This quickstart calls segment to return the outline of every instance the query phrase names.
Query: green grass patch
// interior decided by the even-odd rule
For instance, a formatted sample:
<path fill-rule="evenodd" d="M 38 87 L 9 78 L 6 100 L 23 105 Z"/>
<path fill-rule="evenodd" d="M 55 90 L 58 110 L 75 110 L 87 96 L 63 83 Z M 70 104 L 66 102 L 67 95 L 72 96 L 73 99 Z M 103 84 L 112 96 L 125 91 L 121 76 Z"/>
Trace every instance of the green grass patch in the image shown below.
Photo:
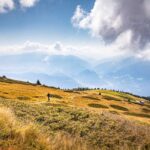
<path fill-rule="evenodd" d="M 150 113 L 150 109 L 144 108 L 141 110 L 145 113 Z"/>
<path fill-rule="evenodd" d="M 42 98 L 46 98 L 43 96 L 33 96 L 33 98 L 38 98 L 36 99 Z"/>
<path fill-rule="evenodd" d="M 4 96 L 0 96 L 0 98 L 2 98 L 6 99 L 8 98 Z"/>
<path fill-rule="evenodd" d="M 118 98 L 114 97 L 106 95 L 105 96 L 104 94 L 103 99 L 109 100 L 120 101 L 122 101 Z"/>
<path fill-rule="evenodd" d="M 129 112 L 128 112 L 124 113 L 124 114 L 137 117 L 150 118 L 150 115 L 149 114 L 137 113 Z"/>
<path fill-rule="evenodd" d="M 50 94 L 52 98 L 62 99 L 62 96 L 54 94 Z"/>
<path fill-rule="evenodd" d="M 128 111 L 128 109 L 122 106 L 116 105 L 110 105 L 111 107 L 115 109 L 124 111 Z"/>
<path fill-rule="evenodd" d="M 20 96 L 16 98 L 19 100 L 30 100 L 32 98 L 25 96 Z"/>
<path fill-rule="evenodd" d="M 90 107 L 97 108 L 103 108 L 108 109 L 110 107 L 100 104 L 92 103 L 87 105 Z"/>

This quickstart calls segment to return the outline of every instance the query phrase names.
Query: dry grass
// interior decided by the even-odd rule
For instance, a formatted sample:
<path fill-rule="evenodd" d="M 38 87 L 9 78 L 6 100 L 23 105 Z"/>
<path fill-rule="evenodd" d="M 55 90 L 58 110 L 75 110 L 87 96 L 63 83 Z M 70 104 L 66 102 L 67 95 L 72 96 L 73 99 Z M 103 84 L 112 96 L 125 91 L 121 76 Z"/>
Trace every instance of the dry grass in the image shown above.
<path fill-rule="evenodd" d="M 25 83 L 17 81 L 10 80 L 6 81 L 1 79 L 0 86 L 0 97 L 6 99 L 18 99 L 22 101 L 28 101 L 34 103 L 43 103 L 47 101 L 47 93 L 49 93 L 54 96 L 51 99 L 51 104 L 56 105 L 56 104 L 61 105 L 73 106 L 79 108 L 85 108 L 89 110 L 93 110 L 95 108 L 89 106 L 90 101 L 93 100 L 95 104 L 105 105 L 109 107 L 108 111 L 115 111 L 122 114 L 122 115 L 126 115 L 118 109 L 112 107 L 109 105 L 118 105 L 126 108 L 130 111 L 128 112 L 138 113 L 140 114 L 144 112 L 143 107 L 134 103 L 128 103 L 128 99 L 132 100 L 134 102 L 141 101 L 139 100 L 145 101 L 145 108 L 149 109 L 150 103 L 144 100 L 128 94 L 122 93 L 118 93 L 113 91 L 101 90 L 78 91 L 69 90 L 65 91 L 59 89 L 46 87 L 47 86 L 39 86 L 27 83 Z M 135 118 L 133 119 L 146 123 L 150 124 L 150 122 L 147 117 L 140 116 L 132 116 L 132 118 L 128 116 L 129 119 Z M 95 112 L 99 113 L 99 109 L 95 109 Z M 100 91 L 101 95 L 98 95 Z"/>
<path fill-rule="evenodd" d="M 65 91 L 53 88 L 49 88 L 45 86 L 40 86 L 19 82 L 20 81 L 14 82 L 12 80 L 8 82 L 0 82 L 0 149 L 5 148 L 11 150 L 40 150 L 63 150 L 85 150 L 89 149 L 96 150 L 150 150 L 150 131 L 149 109 L 150 103 L 146 100 L 144 106 L 141 106 L 133 103 L 129 104 L 127 100 L 129 98 L 136 102 L 136 101 L 145 100 L 123 93 L 119 93 L 112 91 L 99 90 L 79 91 Z M 47 102 L 47 93 L 52 94 L 51 103 Z M 103 97 L 106 95 L 112 100 L 109 100 Z M 124 112 L 126 108 L 129 112 Z M 136 122 L 130 121 L 128 120 L 136 120 Z M 8 107 L 15 113 L 13 114 Z M 102 95 L 98 95 L 100 91 Z M 129 118 L 127 120 L 123 117 Z M 107 107 L 107 109 L 102 109 Z M 87 147 L 85 143 L 87 143 Z"/>
<path fill-rule="evenodd" d="M 41 137 L 47 137 L 44 133 L 49 135 L 49 144 L 54 146 L 52 148 L 59 147 L 62 141 L 66 145 L 70 145 L 75 148 L 69 148 L 74 150 L 78 147 L 83 143 L 83 150 L 86 147 L 84 143 L 87 143 L 92 149 L 97 150 L 101 149 L 108 150 L 118 150 L 122 147 L 126 150 L 127 148 L 132 150 L 149 150 L 150 138 L 150 128 L 148 125 L 144 125 L 137 123 L 132 122 L 125 119 L 122 116 L 110 113 L 105 112 L 98 114 L 92 113 L 85 110 L 63 106 L 58 105 L 52 105 L 47 103 L 35 104 L 20 101 L 4 100 L 0 99 L 0 103 L 7 107 L 11 107 L 14 111 L 17 117 L 17 119 L 26 124 L 31 121 L 37 129 L 38 125 L 43 131 L 38 133 Z M 17 131 L 24 133 L 24 127 L 26 130 L 26 125 L 20 126 L 15 125 Z M 58 137 L 62 137 L 58 141 L 57 140 Z M 68 140 L 61 140 L 66 138 Z M 64 134 L 58 135 L 63 132 Z M 7 143 L 6 139 L 4 143 Z M 78 143 L 78 145 L 74 143 Z M 65 149 L 68 150 L 70 149 Z M 65 134 L 65 138 L 64 135 Z"/>
<path fill-rule="evenodd" d="M 86 99 L 93 100 L 101 100 L 98 98 L 96 98 L 92 96 L 83 96 L 81 97 Z"/>
<path fill-rule="evenodd" d="M 16 119 L 14 115 L 10 109 L 6 108 L 0 108 L 0 149 L 17 150 L 87 150 L 87 148 L 83 141 L 78 137 L 74 137 L 74 138 L 67 134 L 62 134 L 60 133 L 54 136 L 48 136 L 43 134 L 35 124 L 23 125 L 20 124 Z"/>

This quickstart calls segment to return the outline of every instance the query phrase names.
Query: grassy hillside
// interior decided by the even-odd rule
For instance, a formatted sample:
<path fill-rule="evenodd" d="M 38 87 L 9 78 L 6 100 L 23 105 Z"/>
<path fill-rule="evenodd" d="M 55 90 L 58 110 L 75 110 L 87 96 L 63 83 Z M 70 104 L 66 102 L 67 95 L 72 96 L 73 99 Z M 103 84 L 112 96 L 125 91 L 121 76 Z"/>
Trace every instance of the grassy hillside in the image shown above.
<path fill-rule="evenodd" d="M 73 91 L 64 91 L 59 89 L 36 85 L 8 79 L 4 78 L 0 78 L 0 148 L 11 148 L 15 150 L 22 145 L 22 149 L 48 149 L 53 150 L 58 149 L 62 150 L 85 149 L 91 149 L 118 150 L 122 147 L 123 150 L 135 149 L 150 150 L 150 102 L 128 94 L 111 91 L 103 90 Z M 47 93 L 51 93 L 52 97 L 50 102 L 47 102 Z M 144 105 L 139 105 L 138 101 L 144 101 Z"/>

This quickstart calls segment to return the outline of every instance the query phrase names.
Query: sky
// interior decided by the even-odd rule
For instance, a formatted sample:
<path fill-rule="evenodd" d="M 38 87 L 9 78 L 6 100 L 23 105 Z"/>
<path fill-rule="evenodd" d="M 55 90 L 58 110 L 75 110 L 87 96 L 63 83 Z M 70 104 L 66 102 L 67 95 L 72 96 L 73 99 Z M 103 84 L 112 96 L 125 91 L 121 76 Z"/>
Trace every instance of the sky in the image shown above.
<path fill-rule="evenodd" d="M 147 77 L 150 73 L 150 1 L 148 0 L 69 0 L 0 0 L 0 57 L 6 57 L 12 55 L 18 59 L 19 55 L 26 57 L 26 53 L 36 54 L 43 55 L 43 53 L 46 61 L 48 57 L 52 57 L 57 55 L 64 56 L 73 56 L 79 58 L 75 61 L 83 60 L 90 64 L 90 73 L 92 71 L 98 75 L 99 79 L 113 72 L 110 71 L 118 72 L 114 75 L 114 78 L 118 78 L 118 86 L 114 85 L 115 81 L 109 77 L 105 78 L 110 86 L 106 86 L 103 82 L 103 86 L 110 88 L 120 89 L 127 91 L 134 89 L 134 92 L 138 94 L 149 95 L 141 85 L 141 82 L 146 83 L 150 83 L 150 81 Z M 121 88 L 121 82 L 124 82 L 128 80 L 128 84 L 136 85 L 128 89 L 127 86 Z M 138 66 L 145 66 L 141 68 L 143 74 L 138 74 L 137 70 Z M 101 70 L 97 69 L 99 65 L 105 63 L 106 67 L 101 66 Z M 112 63 L 116 65 L 109 69 L 109 72 L 106 70 Z M 10 74 L 9 70 L 5 71 L 4 72 L 1 67 L 1 74 L 6 72 Z M 81 84 L 80 80 L 80 86 L 87 86 L 90 84 Z M 128 66 L 125 69 L 124 65 L 127 61 Z M 64 68 L 58 68 L 57 73 Z M 36 62 L 31 61 L 31 65 Z M 134 83 L 129 80 L 134 79 Z M 13 67 L 17 66 L 15 62 Z M 101 73 L 105 71 L 105 75 Z M 71 59 L 69 63 L 72 63 Z M 126 70 L 126 72 L 122 71 L 122 70 Z M 70 73 L 69 77 L 72 77 Z M 120 73 L 124 72 L 124 74 Z"/>
<path fill-rule="evenodd" d="M 14 1 L 10 0 L 1 0 L 0 3 L 2 3 L 0 6 L 1 7 L 0 12 L 1 13 L 0 18 L 0 29 L 1 39 L 1 44 L 7 44 L 8 40 L 10 41 L 10 44 L 17 44 L 23 42 L 27 40 L 46 43 L 58 41 L 57 40 L 64 42 L 68 42 L 73 43 L 78 39 L 78 43 L 83 37 L 83 34 L 88 35 L 82 31 L 78 32 L 72 27 L 71 21 L 71 17 L 72 17 L 77 5 L 79 4 L 83 6 L 89 11 L 92 7 L 94 1 L 88 0 L 80 1 L 82 0 L 75 0 L 77 1 L 71 0 L 67 1 L 67 0 L 32 0 L 23 1 L 19 0 Z M 11 8 L 11 2 L 13 2 L 13 8 Z M 4 7 L 4 10 L 1 8 Z M 5 10 L 5 6 L 6 4 L 6 8 Z M 82 32 L 82 33 L 81 35 L 80 32 Z M 6 1 L 6 3 L 3 2 Z"/>

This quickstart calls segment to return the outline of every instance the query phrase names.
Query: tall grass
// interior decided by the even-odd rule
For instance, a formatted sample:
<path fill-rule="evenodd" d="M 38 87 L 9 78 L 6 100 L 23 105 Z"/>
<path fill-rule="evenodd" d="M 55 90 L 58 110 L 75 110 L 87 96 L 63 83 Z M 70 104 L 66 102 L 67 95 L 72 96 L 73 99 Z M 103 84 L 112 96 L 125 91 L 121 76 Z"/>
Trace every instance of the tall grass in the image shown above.
<path fill-rule="evenodd" d="M 77 137 L 74 137 L 74 138 L 69 135 L 60 133 L 55 136 L 48 136 L 40 131 L 37 125 L 33 124 L 25 125 L 23 125 L 17 121 L 14 115 L 10 109 L 6 108 L 3 107 L 2 109 L 0 106 L 0 150 L 4 149 L 8 150 L 12 149 L 10 150 L 87 150 L 87 148 L 83 141 L 79 140 L 81 139 Z"/>
<path fill-rule="evenodd" d="M 71 107 L 50 105 L 43 103 L 38 104 L 34 104 L 26 102 L 4 99 L 0 99 L 0 103 L 6 107 L 11 107 L 15 114 L 17 119 L 9 109 L 4 108 L 3 112 L 0 106 L 0 119 L 1 117 L 0 126 L 0 131 L 1 135 L 6 135 L 0 137 L 0 148 L 9 148 L 13 146 L 13 150 L 27 150 L 37 150 L 39 146 L 42 150 L 46 149 L 53 150 L 87 150 L 85 149 L 92 150 L 150 150 L 150 127 L 147 125 L 143 125 L 126 120 L 122 116 L 118 115 L 114 115 L 110 113 L 105 112 L 97 114 L 84 110 Z M 87 147 L 85 143 L 87 143 L 92 148 Z M 28 122 L 32 122 L 32 124 L 26 125 Z"/>

